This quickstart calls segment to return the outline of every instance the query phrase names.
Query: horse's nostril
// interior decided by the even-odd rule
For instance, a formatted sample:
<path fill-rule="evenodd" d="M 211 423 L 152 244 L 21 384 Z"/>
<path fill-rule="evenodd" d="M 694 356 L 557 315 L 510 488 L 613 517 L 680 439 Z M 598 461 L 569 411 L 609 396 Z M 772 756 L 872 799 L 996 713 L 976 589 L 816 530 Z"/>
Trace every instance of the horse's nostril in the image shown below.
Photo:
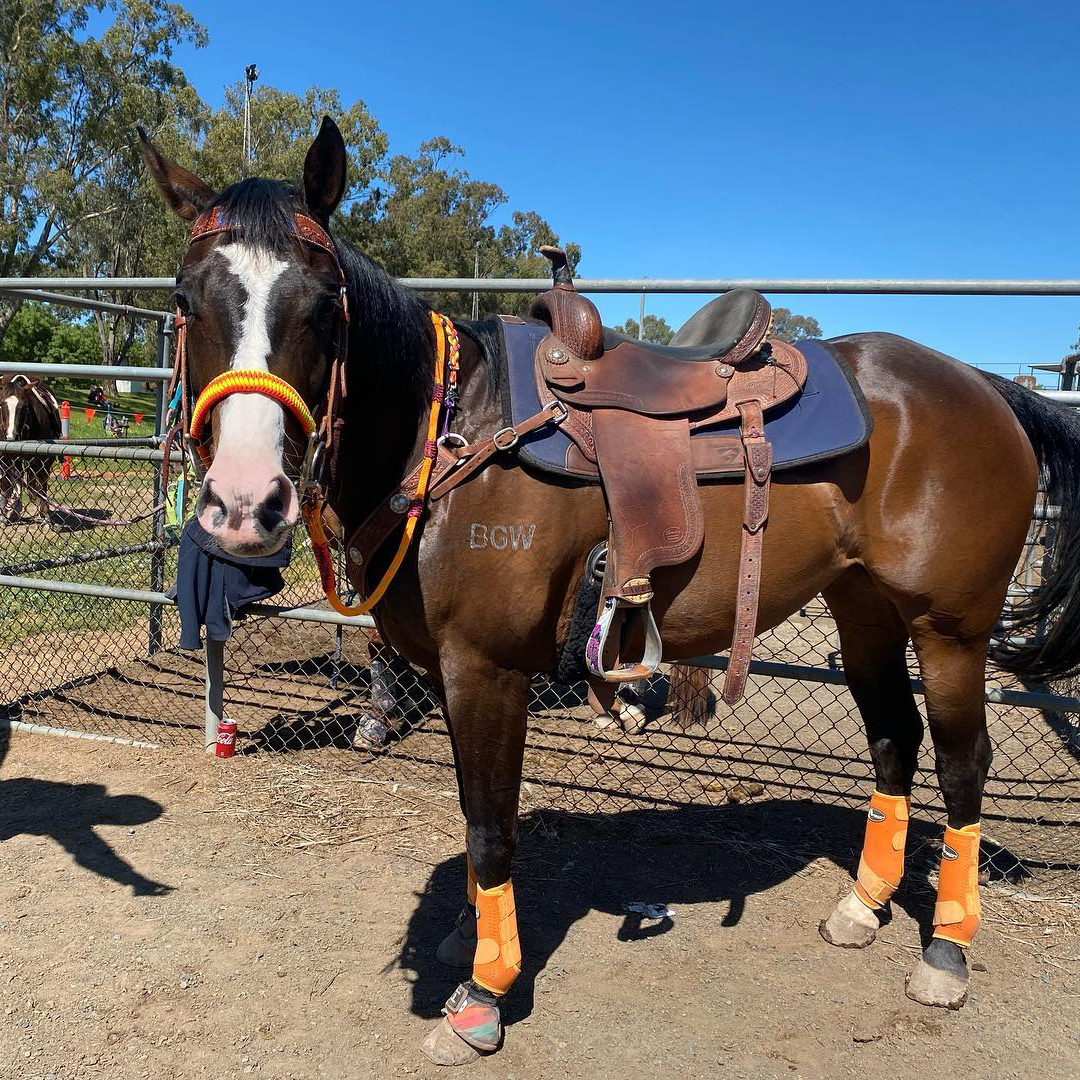
<path fill-rule="evenodd" d="M 227 509 L 223 500 L 216 491 L 211 480 L 207 477 L 203 483 L 200 494 L 199 501 L 204 509 L 214 509 L 213 523 L 215 527 L 220 527 L 224 524 L 227 517 Z"/>
<path fill-rule="evenodd" d="M 224 509 L 224 502 L 217 493 L 211 479 L 207 478 L 202 485 L 201 498 L 206 505 L 214 506 L 219 508 Z"/>
<path fill-rule="evenodd" d="M 271 532 L 281 525 L 285 520 L 288 507 L 287 494 L 280 479 L 272 483 L 265 498 L 255 510 L 254 515 L 263 529 Z"/>

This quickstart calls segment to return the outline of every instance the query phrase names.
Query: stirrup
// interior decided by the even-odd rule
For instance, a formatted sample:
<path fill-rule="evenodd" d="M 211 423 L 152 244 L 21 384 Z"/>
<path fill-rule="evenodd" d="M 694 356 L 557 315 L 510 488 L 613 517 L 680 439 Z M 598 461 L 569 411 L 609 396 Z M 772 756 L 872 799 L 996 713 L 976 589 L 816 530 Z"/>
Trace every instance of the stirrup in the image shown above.
<path fill-rule="evenodd" d="M 662 641 L 651 608 L 651 602 L 647 602 L 643 609 L 637 605 L 620 605 L 618 597 L 610 596 L 605 599 L 603 609 L 586 645 L 586 666 L 591 674 L 607 682 L 617 683 L 638 681 L 653 676 L 662 659 Z M 642 659 L 635 663 L 618 663 L 611 671 L 603 668 L 603 655 L 613 623 L 628 610 L 642 611 L 645 622 L 645 644 Z"/>

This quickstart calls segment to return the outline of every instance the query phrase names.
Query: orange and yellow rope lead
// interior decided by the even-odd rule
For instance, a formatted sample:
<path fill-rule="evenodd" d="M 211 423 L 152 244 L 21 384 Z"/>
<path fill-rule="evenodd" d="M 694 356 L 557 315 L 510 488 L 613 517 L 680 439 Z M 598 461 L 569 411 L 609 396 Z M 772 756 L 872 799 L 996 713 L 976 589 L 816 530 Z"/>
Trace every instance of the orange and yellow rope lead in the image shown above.
<path fill-rule="evenodd" d="M 404 561 L 426 502 L 427 491 L 437 451 L 438 424 L 443 401 L 446 363 L 456 366 L 458 350 L 457 333 L 450 319 L 433 311 L 431 316 L 436 338 L 435 356 L 434 389 L 423 459 L 414 494 L 410 501 L 404 531 L 395 554 L 385 574 L 372 592 L 358 604 L 348 605 L 342 601 L 338 592 L 332 555 L 322 525 L 322 500 L 305 501 L 302 512 L 310 537 L 324 592 L 331 607 L 340 614 L 348 616 L 366 614 L 381 600 Z"/>

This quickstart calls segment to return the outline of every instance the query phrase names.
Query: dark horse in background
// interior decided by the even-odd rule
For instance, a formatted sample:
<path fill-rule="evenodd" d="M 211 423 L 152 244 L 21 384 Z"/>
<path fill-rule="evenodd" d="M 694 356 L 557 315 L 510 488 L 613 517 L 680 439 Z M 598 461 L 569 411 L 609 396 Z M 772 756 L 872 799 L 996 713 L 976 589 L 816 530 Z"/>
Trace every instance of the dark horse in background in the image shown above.
<path fill-rule="evenodd" d="M 59 404 L 44 380 L 20 374 L 6 374 L 0 380 L 0 441 L 57 439 L 61 433 L 61 425 Z M 37 501 L 37 516 L 41 519 L 48 519 L 48 482 L 53 458 L 16 456 L 9 454 L 0 454 L 0 509 L 5 520 L 12 521 L 20 518 L 24 493 Z"/>
<path fill-rule="evenodd" d="M 765 540 L 758 632 L 774 626 L 822 592 L 839 628 L 845 673 L 865 724 L 876 777 L 857 882 L 821 927 L 827 941 L 852 948 L 870 944 L 902 869 L 910 793 L 924 727 L 909 684 L 905 647 L 912 642 L 925 684 L 925 703 L 948 820 L 933 938 L 908 981 L 908 995 L 927 1004 L 959 1007 L 969 981 L 965 952 L 978 925 L 978 822 L 991 752 L 984 707 L 984 674 L 990 645 L 1027 532 L 1041 472 L 1062 511 L 1053 570 L 1033 600 L 1006 613 L 1008 632 L 994 659 L 1005 668 L 1037 681 L 1075 670 L 1080 662 L 1080 500 L 1080 424 L 1065 410 L 1023 389 L 896 335 L 865 332 L 828 341 L 858 379 L 874 421 L 872 437 L 863 448 L 776 478 Z M 533 673 L 553 671 L 572 615 L 585 556 L 609 530 L 601 489 L 537 476 L 505 453 L 427 509 L 406 561 L 375 613 L 380 632 L 407 660 L 425 669 L 443 696 L 457 764 L 470 873 L 469 904 L 439 954 L 472 965 L 472 977 L 456 990 L 424 1050 L 439 1063 L 460 1063 L 497 1046 L 502 1033 L 498 1004 L 520 967 L 510 870 L 515 844 L 529 686 Z M 331 504 L 349 536 L 420 461 L 427 433 L 436 338 L 427 304 L 343 242 L 329 252 L 299 239 L 302 214 L 327 228 L 345 188 L 346 153 L 337 127 L 326 119 L 307 156 L 302 190 L 269 180 L 247 179 L 218 194 L 143 139 L 144 154 L 167 203 L 192 222 L 214 208 L 229 230 L 194 237 L 178 275 L 177 305 L 186 316 L 192 394 L 228 367 L 267 369 L 294 386 L 314 411 L 324 401 L 342 321 L 338 263 L 344 275 L 350 315 L 343 442 Z M 265 397 L 245 392 L 214 408 L 211 463 L 196 512 L 224 549 L 249 555 L 276 551 L 299 519 L 295 477 L 304 442 L 290 414 Z M 743 482 L 708 482 L 700 492 L 708 525 L 702 550 L 686 564 L 656 571 L 654 606 L 671 660 L 725 650 L 732 638 Z M 472 443 L 501 428 L 499 339 L 491 324 L 461 322 L 461 400 L 453 428 Z M 535 525 L 527 551 L 470 546 L 472 522 Z M 390 560 L 390 543 L 370 571 L 377 580 Z M 1029 630 L 1041 620 L 1049 627 L 1038 639 Z"/>

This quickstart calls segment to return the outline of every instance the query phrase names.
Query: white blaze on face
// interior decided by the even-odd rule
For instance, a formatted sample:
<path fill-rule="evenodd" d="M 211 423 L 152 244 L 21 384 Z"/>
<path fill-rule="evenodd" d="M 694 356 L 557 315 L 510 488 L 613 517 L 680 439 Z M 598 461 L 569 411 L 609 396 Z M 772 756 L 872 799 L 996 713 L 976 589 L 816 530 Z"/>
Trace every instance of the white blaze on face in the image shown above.
<path fill-rule="evenodd" d="M 242 282 L 246 297 L 240 337 L 230 365 L 233 370 L 267 370 L 271 348 L 268 324 L 269 299 L 273 286 L 288 265 L 271 254 L 236 242 L 216 250 L 228 262 L 230 271 Z M 253 394 L 234 394 L 222 402 L 217 445 L 217 454 L 244 456 L 271 452 L 280 468 L 284 440 L 284 415 L 281 407 L 270 398 Z"/>
<path fill-rule="evenodd" d="M 15 437 L 15 432 L 16 412 L 19 398 L 15 395 L 12 395 L 6 398 L 5 403 L 8 421 L 7 425 L 6 438 L 12 441 Z"/>

